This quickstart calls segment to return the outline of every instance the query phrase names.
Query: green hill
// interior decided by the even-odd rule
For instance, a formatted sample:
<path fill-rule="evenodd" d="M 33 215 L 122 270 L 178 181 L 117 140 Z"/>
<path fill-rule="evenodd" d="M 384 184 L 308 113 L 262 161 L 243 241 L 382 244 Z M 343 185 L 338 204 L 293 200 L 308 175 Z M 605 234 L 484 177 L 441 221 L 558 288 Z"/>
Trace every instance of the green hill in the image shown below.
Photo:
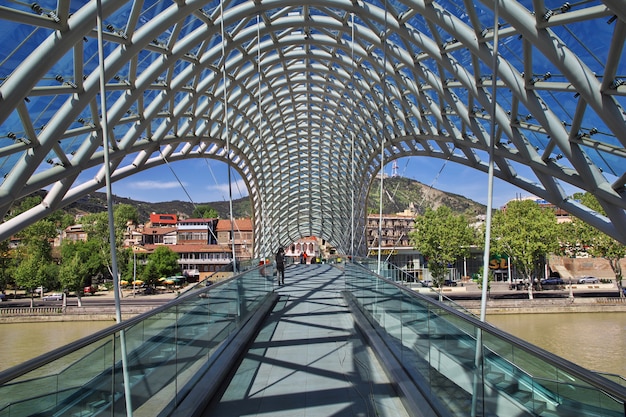
<path fill-rule="evenodd" d="M 401 177 L 384 178 L 383 209 L 383 214 L 394 214 L 402 212 L 411 207 L 419 214 L 423 213 L 427 207 L 436 208 L 442 205 L 449 206 L 455 213 L 484 213 L 485 206 L 460 195 L 445 192 L 427 186 L 415 180 Z M 182 216 L 189 217 L 193 211 L 194 207 L 192 203 L 184 201 L 148 202 L 137 201 L 128 198 L 114 197 L 114 204 L 128 204 L 136 207 L 138 211 L 140 222 L 148 221 L 150 213 L 172 213 Z M 67 210 L 73 214 L 106 211 L 106 195 L 100 192 L 96 192 L 82 198 L 68 207 Z M 233 210 L 235 218 L 251 217 L 252 213 L 250 198 L 242 198 L 233 201 Z M 374 179 L 368 198 L 368 213 L 379 213 L 379 194 L 380 184 L 379 179 Z M 208 205 L 218 211 L 220 218 L 229 218 L 229 203 L 225 201 L 197 203 L 199 205 Z"/>

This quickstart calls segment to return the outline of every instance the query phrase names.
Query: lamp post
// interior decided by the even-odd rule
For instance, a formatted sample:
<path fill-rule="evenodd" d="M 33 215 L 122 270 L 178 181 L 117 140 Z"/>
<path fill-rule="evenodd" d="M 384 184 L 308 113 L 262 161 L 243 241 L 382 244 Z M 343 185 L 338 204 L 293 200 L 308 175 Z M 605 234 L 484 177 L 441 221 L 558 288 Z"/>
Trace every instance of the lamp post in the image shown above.
<path fill-rule="evenodd" d="M 136 294 L 135 286 L 136 284 L 136 252 L 137 251 L 133 250 L 133 298 L 135 298 Z"/>

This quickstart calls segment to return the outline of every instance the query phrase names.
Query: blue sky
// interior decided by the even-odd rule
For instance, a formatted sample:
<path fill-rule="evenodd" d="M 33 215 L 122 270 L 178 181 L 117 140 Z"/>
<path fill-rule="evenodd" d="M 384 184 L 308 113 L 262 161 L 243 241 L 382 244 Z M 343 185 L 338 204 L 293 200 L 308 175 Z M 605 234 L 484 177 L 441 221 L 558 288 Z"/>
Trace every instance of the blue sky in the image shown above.
<path fill-rule="evenodd" d="M 229 201 L 229 191 L 226 164 L 213 160 L 192 159 L 185 161 L 172 163 L 148 170 L 112 184 L 113 193 L 118 196 L 131 198 L 139 201 L 154 202 L 177 200 L 190 201 L 197 204 L 218 201 Z M 421 157 L 397 159 L 397 170 L 399 175 L 419 181 L 434 188 L 461 195 L 483 204 L 487 204 L 487 193 L 488 179 L 486 174 L 462 165 L 437 159 Z M 500 207 L 510 200 L 520 196 L 530 196 L 529 193 L 495 178 L 493 208 Z M 233 199 L 247 196 L 248 192 L 244 183 L 235 170 L 231 170 Z M 385 174 L 392 175 L 392 163 L 385 166 Z"/>

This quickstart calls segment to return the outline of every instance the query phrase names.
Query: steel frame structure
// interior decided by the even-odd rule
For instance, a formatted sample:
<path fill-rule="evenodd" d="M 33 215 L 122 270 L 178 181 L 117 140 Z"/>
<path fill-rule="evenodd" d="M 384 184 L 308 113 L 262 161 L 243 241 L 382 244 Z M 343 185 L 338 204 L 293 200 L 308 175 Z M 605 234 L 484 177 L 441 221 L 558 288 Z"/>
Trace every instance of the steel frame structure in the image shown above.
<path fill-rule="evenodd" d="M 626 34 L 626 14 L 620 0 L 555 3 L 547 0 L 498 0 L 499 24 L 494 27 L 494 1 L 370 0 L 319 0 L 311 3 L 291 0 L 217 1 L 197 0 L 103 0 L 107 108 L 100 109 L 96 44 L 96 4 L 59 0 L 34 3 L 2 2 L 0 13 L 4 43 L 0 58 L 0 214 L 4 216 L 16 200 L 42 189 L 47 192 L 42 204 L 0 224 L 0 239 L 104 186 L 103 147 L 100 114 L 105 114 L 109 125 L 111 181 L 115 181 L 161 164 L 191 158 L 211 158 L 226 162 L 237 170 L 247 185 L 254 211 L 255 253 L 262 256 L 303 236 L 318 235 L 348 254 L 355 245 L 362 253 L 365 203 L 371 182 L 384 163 L 406 156 L 436 157 L 487 172 L 489 149 L 494 140 L 495 176 L 562 208 L 626 244 L 626 124 L 624 106 L 626 67 L 623 57 Z M 594 193 L 607 215 L 595 213 L 564 191 L 564 187 Z M 491 90 L 497 88 L 495 120 L 491 120 Z M 496 137 L 489 136 L 491 122 L 497 124 Z M 500 46 L 493 48 L 495 30 Z"/>

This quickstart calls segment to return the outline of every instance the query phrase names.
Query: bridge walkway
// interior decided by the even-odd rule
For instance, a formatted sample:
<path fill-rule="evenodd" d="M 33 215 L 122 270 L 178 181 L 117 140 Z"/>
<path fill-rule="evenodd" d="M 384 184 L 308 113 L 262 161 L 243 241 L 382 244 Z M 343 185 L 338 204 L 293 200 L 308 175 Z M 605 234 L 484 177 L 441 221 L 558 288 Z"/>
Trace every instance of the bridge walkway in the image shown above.
<path fill-rule="evenodd" d="M 203 415 L 211 417 L 254 416 L 304 416 L 308 417 L 325 416 L 384 416 L 403 417 L 408 415 L 393 387 L 371 349 L 365 344 L 356 328 L 351 314 L 341 294 L 344 287 L 344 280 L 340 270 L 326 265 L 293 265 L 286 270 L 285 286 L 276 287 L 281 299 L 267 320 L 217 403 L 210 404 Z"/>

